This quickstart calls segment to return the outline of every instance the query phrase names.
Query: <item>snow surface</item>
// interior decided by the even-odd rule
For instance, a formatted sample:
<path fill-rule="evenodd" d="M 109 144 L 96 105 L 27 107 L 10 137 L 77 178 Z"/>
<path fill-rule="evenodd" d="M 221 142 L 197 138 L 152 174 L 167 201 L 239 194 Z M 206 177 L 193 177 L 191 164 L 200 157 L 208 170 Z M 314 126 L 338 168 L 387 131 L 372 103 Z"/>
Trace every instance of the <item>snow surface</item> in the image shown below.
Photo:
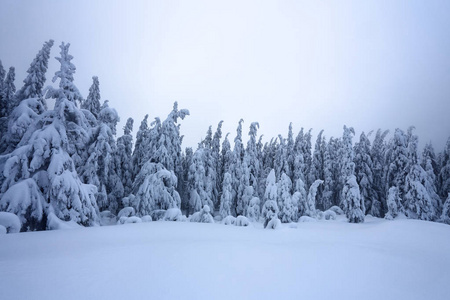
<path fill-rule="evenodd" d="M 364 224 L 350 224 L 342 216 L 336 221 L 320 221 L 312 223 L 298 223 L 296 228 L 283 224 L 281 230 L 263 230 L 261 224 L 245 227 L 183 222 L 155 222 L 125 225 L 0 235 L 0 290 L 2 299 L 62 299 L 108 299 L 448 299 L 448 283 L 450 279 L 450 225 L 413 220 L 400 220 L 388 221 L 367 216 Z"/>

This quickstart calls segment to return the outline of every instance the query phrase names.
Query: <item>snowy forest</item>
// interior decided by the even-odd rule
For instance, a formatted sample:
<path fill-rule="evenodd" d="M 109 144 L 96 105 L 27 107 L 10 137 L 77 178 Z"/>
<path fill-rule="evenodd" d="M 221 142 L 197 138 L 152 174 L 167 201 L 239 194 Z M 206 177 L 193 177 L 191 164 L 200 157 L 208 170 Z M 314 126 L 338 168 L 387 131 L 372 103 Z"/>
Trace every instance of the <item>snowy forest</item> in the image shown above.
<path fill-rule="evenodd" d="M 419 139 L 412 127 L 390 131 L 379 129 L 355 137 L 354 128 L 345 126 L 341 137 L 326 137 L 322 130 L 313 138 L 311 129 L 301 129 L 296 133 L 290 124 L 286 132 L 263 143 L 263 137 L 258 135 L 259 123 L 239 120 L 235 135 L 223 134 L 221 121 L 205 129 L 205 137 L 196 148 L 182 148 L 181 121 L 190 114 L 188 110 L 179 108 L 176 101 L 167 116 L 150 118 L 147 114 L 137 125 L 130 117 L 122 130 L 118 132 L 119 113 L 106 101 L 101 101 L 99 77 L 92 77 L 92 84 L 85 99 L 74 83 L 75 68 L 69 50 L 70 44 L 62 43 L 57 59 L 61 66 L 51 79 L 58 87 L 47 86 L 46 73 L 54 40 L 48 40 L 32 61 L 22 86 L 16 88 L 14 67 L 5 70 L 0 60 L 0 227 L 9 232 L 55 229 L 68 223 L 89 226 L 107 225 L 160 220 L 202 222 L 246 225 L 250 222 L 262 222 L 266 228 L 276 228 L 279 224 L 314 219 L 332 219 L 343 213 L 351 223 L 363 222 L 366 215 L 389 219 L 403 216 L 413 219 L 450 223 L 450 138 L 442 152 L 436 153 L 430 143 L 419 150 Z M 243 135 L 248 132 L 248 143 L 243 143 Z"/>

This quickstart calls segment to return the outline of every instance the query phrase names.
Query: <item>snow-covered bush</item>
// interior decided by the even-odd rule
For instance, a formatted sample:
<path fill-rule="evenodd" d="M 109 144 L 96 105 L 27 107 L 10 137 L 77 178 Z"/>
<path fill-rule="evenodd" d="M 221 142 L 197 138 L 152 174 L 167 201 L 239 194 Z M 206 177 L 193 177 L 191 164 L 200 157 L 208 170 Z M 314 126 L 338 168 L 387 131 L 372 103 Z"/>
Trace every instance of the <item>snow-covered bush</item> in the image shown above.
<path fill-rule="evenodd" d="M 247 216 L 249 220 L 254 222 L 259 220 L 260 216 L 260 199 L 257 197 L 253 197 L 250 201 L 247 211 Z"/>
<path fill-rule="evenodd" d="M 123 209 L 119 211 L 118 216 L 119 220 L 122 217 L 130 217 L 135 215 L 135 209 L 132 207 L 124 207 Z"/>
<path fill-rule="evenodd" d="M 16 233 L 20 232 L 22 225 L 20 220 L 19 217 L 12 213 L 6 212 L 0 212 L 0 225 L 4 226 L 6 229 L 8 233 Z"/>
<path fill-rule="evenodd" d="M 47 229 L 50 230 L 57 230 L 74 229 L 82 227 L 74 221 L 73 220 L 67 221 L 60 220 L 53 212 L 49 213 L 49 214 L 47 218 Z"/>
<path fill-rule="evenodd" d="M 141 218 L 142 222 L 152 222 L 152 217 L 150 215 L 146 215 L 142 217 Z"/>
<path fill-rule="evenodd" d="M 227 216 L 222 220 L 222 224 L 227 225 L 234 225 L 236 221 L 236 218 L 230 215 L 228 216 Z"/>
<path fill-rule="evenodd" d="M 208 205 L 204 205 L 204 206 L 200 211 L 193 214 L 190 218 L 190 222 L 209 223 L 214 223 L 214 220 L 211 214 L 210 213 L 210 209 Z"/>
<path fill-rule="evenodd" d="M 238 216 L 235 221 L 235 225 L 238 226 L 243 226 L 245 227 L 250 225 L 250 223 L 249 219 L 244 216 Z"/>
<path fill-rule="evenodd" d="M 279 217 L 275 216 L 266 224 L 268 225 L 264 227 L 267 229 L 277 229 L 281 228 L 281 221 L 277 218 Z"/>
<path fill-rule="evenodd" d="M 5 228 L 3 225 L 0 225 L 0 236 L 2 234 L 6 234 L 7 232 L 6 226 Z"/>
<path fill-rule="evenodd" d="M 343 215 L 344 213 L 342 209 L 340 207 L 336 206 L 333 206 L 329 208 L 329 210 L 334 212 L 337 215 Z"/>
<path fill-rule="evenodd" d="M 182 214 L 180 209 L 176 208 L 169 208 L 165 213 L 163 220 L 166 221 L 181 221 L 182 217 Z"/>
<path fill-rule="evenodd" d="M 389 220 L 393 220 L 398 214 L 403 212 L 403 208 L 401 204 L 401 199 L 399 194 L 399 190 L 397 187 L 393 186 L 394 187 L 389 188 L 387 201 L 388 211 L 385 216 L 385 219 Z"/>
<path fill-rule="evenodd" d="M 158 209 L 160 210 L 155 210 L 150 213 L 150 217 L 151 216 L 153 221 L 156 221 L 163 220 L 165 216 L 166 212 L 166 210 Z"/>
<path fill-rule="evenodd" d="M 128 217 L 125 221 L 126 224 L 139 223 L 143 222 L 142 221 L 141 218 L 134 216 L 130 217 Z"/>
<path fill-rule="evenodd" d="M 22 224 L 22 231 L 44 230 L 46 226 L 45 219 L 43 223 L 44 208 L 47 206 L 39 188 L 33 179 L 29 178 L 21 181 L 9 188 L 0 201 L 0 211 L 10 212 L 18 216 Z"/>

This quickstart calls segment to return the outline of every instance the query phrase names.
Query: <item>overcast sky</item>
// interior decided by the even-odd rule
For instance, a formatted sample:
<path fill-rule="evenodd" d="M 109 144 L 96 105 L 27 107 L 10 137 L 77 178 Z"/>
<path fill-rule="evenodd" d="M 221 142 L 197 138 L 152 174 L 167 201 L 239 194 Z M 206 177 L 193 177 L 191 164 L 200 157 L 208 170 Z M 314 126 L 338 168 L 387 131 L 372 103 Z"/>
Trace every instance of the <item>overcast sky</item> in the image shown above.
<path fill-rule="evenodd" d="M 437 150 L 442 150 L 450 131 L 450 1 L 149 1 L 17 1 L 1 0 L 0 5 L 0 57 L 5 68 L 16 66 L 16 86 L 20 88 L 27 68 L 44 42 L 49 39 L 55 40 L 47 78 L 49 82 L 59 65 L 54 57 L 59 55 L 59 45 L 62 41 L 71 43 L 70 53 L 77 68 L 75 82 L 83 96 L 87 96 L 93 75 L 99 76 L 102 99 L 108 99 L 121 117 L 118 134 L 129 116 L 135 119 L 135 133 L 144 116 L 165 118 L 176 100 L 181 108 L 188 108 L 192 114 L 182 122 L 182 132 L 185 136 L 184 145 L 196 147 L 210 125 L 215 129 L 219 120 L 224 120 L 224 133 L 230 132 L 233 140 L 239 119 L 244 118 L 245 137 L 251 122 L 260 121 L 260 131 L 267 139 L 280 133 L 286 136 L 289 122 L 293 122 L 295 135 L 301 127 L 312 128 L 314 136 L 324 128 L 326 137 L 341 136 L 343 125 L 353 126 L 357 132 L 354 142 L 358 140 L 360 132 L 380 128 L 393 130 L 398 127 L 406 130 L 409 125 L 415 125 L 422 145 L 431 140 Z"/>

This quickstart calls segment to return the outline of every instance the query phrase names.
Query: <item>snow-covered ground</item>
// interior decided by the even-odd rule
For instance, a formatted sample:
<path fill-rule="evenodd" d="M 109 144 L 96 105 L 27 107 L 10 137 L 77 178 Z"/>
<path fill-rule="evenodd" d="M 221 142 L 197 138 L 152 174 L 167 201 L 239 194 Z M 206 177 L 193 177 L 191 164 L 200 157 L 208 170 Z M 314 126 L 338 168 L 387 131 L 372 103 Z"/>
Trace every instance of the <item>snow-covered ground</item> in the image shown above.
<path fill-rule="evenodd" d="M 367 217 L 364 224 L 350 224 L 342 220 L 298 224 L 296 229 L 284 224 L 281 230 L 264 230 L 259 223 L 248 228 L 224 225 L 176 222 L 156 222 L 79 229 L 0 235 L 0 299 L 256 299 L 449 299 L 448 284 L 450 280 L 450 226 L 436 223 L 412 220 L 388 221 Z"/>

